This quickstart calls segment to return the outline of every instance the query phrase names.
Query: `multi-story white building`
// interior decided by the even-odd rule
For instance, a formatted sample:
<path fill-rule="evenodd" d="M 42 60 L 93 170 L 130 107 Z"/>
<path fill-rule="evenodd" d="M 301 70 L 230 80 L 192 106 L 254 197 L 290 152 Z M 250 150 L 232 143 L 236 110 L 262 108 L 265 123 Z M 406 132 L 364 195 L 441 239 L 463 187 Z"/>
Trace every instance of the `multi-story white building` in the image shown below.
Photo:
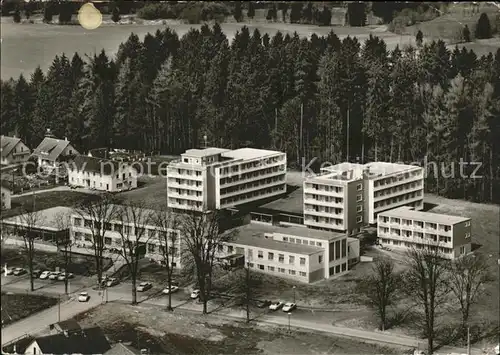
<path fill-rule="evenodd" d="M 214 209 L 222 209 L 286 193 L 286 153 L 250 148 L 231 150 L 216 148 L 207 148 L 205 149 L 191 149 L 182 154 L 180 160 L 169 164 L 167 169 L 168 187 L 168 206 L 176 209 L 204 211 Z"/>
<path fill-rule="evenodd" d="M 453 259 L 468 253 L 471 251 L 471 219 L 467 218 L 428 212 L 417 211 L 409 207 L 405 206 L 383 212 L 378 215 L 378 242 L 382 245 L 397 248 L 420 248 L 424 247 L 437 248 L 444 258 Z"/>
<path fill-rule="evenodd" d="M 234 240 L 226 243 L 224 250 L 220 250 L 221 255 L 241 254 L 250 269 L 293 280 L 307 283 L 348 273 L 349 266 L 359 258 L 359 240 L 352 238 L 348 238 L 345 234 L 315 230 L 302 226 L 279 226 L 258 222 L 252 222 L 234 229 L 238 232 Z"/>
<path fill-rule="evenodd" d="M 402 206 L 411 206 L 418 210 L 423 209 L 423 197 L 424 183 L 423 168 L 416 166 L 379 162 L 374 162 L 362 165 L 358 164 L 344 163 L 322 169 L 319 175 L 306 178 L 304 182 L 304 224 L 316 228 L 346 231 L 351 234 L 359 231 L 361 227 L 367 224 L 375 224 L 377 213 Z"/>
<path fill-rule="evenodd" d="M 121 250 L 123 241 L 136 242 L 135 237 L 137 234 L 141 236 L 137 246 L 145 245 L 146 249 L 145 257 L 161 261 L 164 253 L 165 242 L 161 242 L 159 237 L 161 233 L 165 232 L 170 233 L 176 233 L 176 238 L 167 238 L 168 246 L 172 248 L 169 255 L 173 255 L 172 266 L 179 268 L 181 267 L 181 244 L 180 231 L 176 229 L 169 229 L 166 231 L 153 223 L 151 218 L 144 218 L 145 224 L 138 226 L 134 226 L 133 218 L 129 218 L 131 223 L 123 223 L 119 217 L 115 217 L 101 227 L 104 238 L 104 246 L 108 249 L 116 249 Z M 92 228 L 95 228 L 95 221 L 90 216 L 83 218 L 80 213 L 74 212 L 71 216 L 71 227 L 70 231 L 71 237 L 74 242 L 88 247 L 92 247 Z M 142 216 L 153 216 L 155 212 L 151 210 L 143 210 Z M 172 240 L 176 241 L 175 246 L 170 246 Z M 144 229 L 140 231 L 136 230 L 135 227 Z M 120 230 L 122 230 L 125 237 L 120 234 Z M 115 210 L 122 206 L 114 206 Z M 121 228 L 125 228 L 124 232 Z"/>
<path fill-rule="evenodd" d="M 304 182 L 304 224 L 310 227 L 321 229 L 327 229 L 342 231 L 346 231 L 350 234 L 359 232 L 362 226 L 366 224 L 365 214 L 366 208 L 365 184 L 359 167 L 351 167 L 349 163 L 344 163 L 336 166 L 340 172 L 325 171 L 318 176 L 306 178 Z"/>
<path fill-rule="evenodd" d="M 137 187 L 137 170 L 132 166 L 126 163 L 80 155 L 75 157 L 74 161 L 68 165 L 68 183 L 71 185 L 111 192 L 129 190 Z"/>

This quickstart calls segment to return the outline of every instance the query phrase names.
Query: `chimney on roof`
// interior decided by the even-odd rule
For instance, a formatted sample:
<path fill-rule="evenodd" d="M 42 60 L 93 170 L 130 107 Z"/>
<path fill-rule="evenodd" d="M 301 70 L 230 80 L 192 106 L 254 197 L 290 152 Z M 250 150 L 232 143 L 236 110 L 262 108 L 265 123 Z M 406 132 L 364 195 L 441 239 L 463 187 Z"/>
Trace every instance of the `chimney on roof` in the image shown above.
<path fill-rule="evenodd" d="M 64 140 L 67 141 L 68 141 L 67 137 L 64 137 Z"/>

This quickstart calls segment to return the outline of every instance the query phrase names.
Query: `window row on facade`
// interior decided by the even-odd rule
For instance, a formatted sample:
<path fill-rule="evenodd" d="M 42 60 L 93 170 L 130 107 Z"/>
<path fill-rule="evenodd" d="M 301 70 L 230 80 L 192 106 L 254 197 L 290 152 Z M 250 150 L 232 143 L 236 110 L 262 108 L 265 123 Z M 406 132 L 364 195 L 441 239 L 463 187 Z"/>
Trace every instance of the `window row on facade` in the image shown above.
<path fill-rule="evenodd" d="M 338 204 L 342 204 L 344 199 L 341 197 L 326 196 L 322 196 L 314 194 L 310 194 L 306 193 L 305 196 L 306 199 L 313 199 L 316 201 L 321 202 L 334 203 Z"/>
<path fill-rule="evenodd" d="M 286 177 L 284 176 L 286 175 L 279 175 L 281 176 L 270 177 L 257 180 L 250 182 L 245 183 L 238 185 L 220 189 L 220 195 L 224 195 L 240 191 L 245 191 L 249 189 L 258 187 L 260 186 L 278 182 L 280 181 L 284 182 Z"/>
<path fill-rule="evenodd" d="M 170 178 L 169 181 L 174 182 L 177 184 L 182 185 L 196 187 L 200 187 L 202 186 L 202 182 L 188 179 L 176 178 Z"/>
<path fill-rule="evenodd" d="M 232 166 L 231 168 L 227 167 L 223 168 L 221 168 L 221 173 L 222 175 L 226 175 L 231 172 L 234 172 L 247 170 L 255 168 L 260 166 L 264 168 L 267 165 L 269 165 L 277 163 L 282 161 L 285 162 L 284 155 L 283 155 L 275 157 L 267 158 L 266 158 L 259 160 Z"/>
<path fill-rule="evenodd" d="M 423 187 L 423 181 L 419 180 L 419 181 L 412 182 L 399 185 L 379 190 L 374 192 L 374 196 L 375 198 L 387 195 L 389 195 L 402 191 L 410 190 L 419 187 Z"/>
<path fill-rule="evenodd" d="M 397 197 L 390 198 L 380 201 L 374 203 L 374 207 L 376 208 L 391 205 L 400 202 L 408 200 L 419 197 L 422 197 L 423 194 L 421 190 L 416 192 L 408 193 L 404 194 Z M 420 202 L 416 202 L 413 206 L 417 206 L 421 203 Z"/>
<path fill-rule="evenodd" d="M 247 265 L 251 268 L 255 268 L 262 271 L 274 272 L 283 274 L 287 274 L 292 276 L 296 276 L 297 275 L 301 277 L 306 277 L 308 276 L 306 272 L 300 271 L 296 272 L 298 271 L 294 269 L 287 269 L 273 266 L 269 266 L 265 267 L 265 265 L 259 264 L 250 263 Z"/>
<path fill-rule="evenodd" d="M 417 176 L 421 174 L 421 170 L 415 170 L 415 171 L 398 174 L 398 175 L 376 180 L 374 182 L 374 187 L 382 186 L 392 184 L 396 182 L 411 178 Z"/>
<path fill-rule="evenodd" d="M 220 179 L 220 183 L 221 185 L 228 184 L 253 178 L 267 175 L 279 172 L 284 172 L 286 167 L 282 166 L 277 167 L 269 168 L 268 168 L 255 171 L 247 173 L 243 173 L 241 174 L 223 178 Z"/>
<path fill-rule="evenodd" d="M 390 229 L 386 227 L 381 227 L 380 230 L 383 234 L 391 234 L 396 236 L 411 237 L 415 237 L 423 239 L 424 237 L 431 240 L 435 242 L 441 242 L 448 243 L 452 241 L 452 238 L 449 236 L 438 236 L 437 234 L 429 233 L 423 233 L 421 232 L 402 229 L 396 229 L 392 228 Z M 470 233 L 466 233 L 466 238 L 470 237 Z"/>
<path fill-rule="evenodd" d="M 421 249 L 424 248 L 429 249 L 433 251 L 438 251 L 441 253 L 446 254 L 450 254 L 454 251 L 453 250 L 450 246 L 450 248 L 443 246 L 430 246 L 426 244 L 421 244 L 402 241 L 383 238 L 380 238 L 380 242 L 383 244 L 389 245 L 393 245 L 397 247 L 401 247 Z M 461 247 L 461 249 L 465 250 L 465 247 Z"/>
<path fill-rule="evenodd" d="M 254 198 L 255 197 L 265 195 L 282 191 L 284 192 L 287 186 L 281 185 L 278 186 L 270 187 L 264 189 L 251 192 L 231 197 L 223 198 L 221 200 L 221 205 L 232 204 L 238 203 L 238 201 L 241 201 Z"/>

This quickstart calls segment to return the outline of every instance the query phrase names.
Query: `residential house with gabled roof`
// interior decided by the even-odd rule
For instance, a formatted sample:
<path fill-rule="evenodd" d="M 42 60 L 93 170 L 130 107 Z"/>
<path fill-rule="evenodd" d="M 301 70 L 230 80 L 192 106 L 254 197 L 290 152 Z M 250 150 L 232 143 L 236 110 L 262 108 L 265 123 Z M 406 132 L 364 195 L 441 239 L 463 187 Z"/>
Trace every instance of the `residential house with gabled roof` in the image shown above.
<path fill-rule="evenodd" d="M 53 168 L 57 167 L 58 163 L 70 157 L 79 155 L 80 154 L 71 144 L 66 138 L 63 140 L 55 138 L 51 136 L 46 136 L 44 139 L 33 152 L 32 155 L 37 158 L 39 166 L 46 168 Z"/>
<path fill-rule="evenodd" d="M 68 183 L 73 186 L 77 186 L 111 192 L 117 192 L 137 188 L 137 178 L 138 172 L 134 167 L 134 163 L 131 164 L 107 159 L 96 158 L 90 156 L 78 155 L 68 167 Z"/>
<path fill-rule="evenodd" d="M 97 327 L 93 327 L 71 332 L 66 332 L 35 338 L 27 347 L 24 354 L 105 354 L 111 347 L 101 328 Z"/>
<path fill-rule="evenodd" d="M 141 351 L 138 350 L 128 345 L 121 343 L 116 343 L 111 349 L 104 354 L 105 355 L 141 355 Z"/>
<path fill-rule="evenodd" d="M 0 140 L 1 162 L 2 165 L 9 165 L 21 163 L 27 161 L 29 157 L 31 152 L 29 148 L 22 142 L 20 138 L 15 137 L 11 137 L 2 135 Z"/>

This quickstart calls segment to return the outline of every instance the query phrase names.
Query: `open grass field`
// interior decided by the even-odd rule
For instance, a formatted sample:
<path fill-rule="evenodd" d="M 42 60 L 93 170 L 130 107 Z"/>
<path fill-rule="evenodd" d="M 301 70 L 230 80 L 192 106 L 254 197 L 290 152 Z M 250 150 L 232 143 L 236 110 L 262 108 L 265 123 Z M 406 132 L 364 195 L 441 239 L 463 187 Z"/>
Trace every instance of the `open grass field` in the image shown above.
<path fill-rule="evenodd" d="M 1 305 L 2 311 L 1 313 L 2 327 L 16 321 L 27 317 L 34 313 L 47 309 L 57 304 L 58 300 L 55 298 L 39 295 L 17 294 L 1 292 Z"/>
<path fill-rule="evenodd" d="M 406 27 L 403 33 L 414 36 L 420 29 L 426 39 L 439 39 L 448 40 L 456 43 L 460 37 L 462 29 L 467 25 L 471 33 L 471 38 L 475 38 L 474 33 L 476 25 L 481 13 L 487 13 L 492 29 L 495 30 L 497 26 L 500 26 L 500 8 L 487 2 L 478 2 L 477 6 L 479 11 L 472 12 L 472 7 L 470 2 L 463 2 L 465 3 L 448 4 L 447 13 L 432 20 Z M 481 41 L 477 43 L 481 46 Z"/>
<path fill-rule="evenodd" d="M 165 28 L 163 24 L 156 22 L 156 24 L 143 24 L 103 25 L 95 30 L 86 30 L 79 26 L 60 26 L 37 23 L 33 24 L 14 24 L 11 18 L 1 17 L 0 29 L 2 33 L 1 78 L 18 77 L 22 73 L 28 77 L 39 64 L 44 71 L 49 67 L 55 55 L 64 53 L 68 56 L 72 56 L 77 51 L 80 55 L 97 53 L 103 49 L 110 55 L 114 56 L 118 49 L 119 44 L 127 39 L 131 32 L 136 33 L 141 39 L 149 32 L 153 33 L 158 29 Z M 284 33 L 292 34 L 296 31 L 301 36 L 309 36 L 314 33 L 325 35 L 332 30 L 341 38 L 348 36 L 355 36 L 363 42 L 370 34 L 376 35 L 385 39 L 389 48 L 393 48 L 397 45 L 412 43 L 414 36 L 398 35 L 389 32 L 383 27 L 372 26 L 354 28 L 341 26 L 321 27 L 309 25 L 274 23 L 225 23 L 220 26 L 230 41 L 242 26 L 247 25 L 251 32 L 258 28 L 261 34 L 267 33 L 272 37 L 278 30 Z M 169 26 L 177 32 L 180 37 L 186 33 L 191 28 L 200 28 L 202 25 L 192 25 L 169 22 Z"/>
<path fill-rule="evenodd" d="M 351 354 L 389 354 L 402 353 L 396 350 L 367 344 L 354 340 L 338 338 L 323 334 L 294 331 L 292 335 L 279 328 L 270 326 L 248 326 L 241 322 L 221 320 L 213 317 L 205 318 L 195 315 L 180 314 L 164 312 L 158 307 L 131 306 L 127 305 L 110 303 L 99 307 L 87 313 L 76 317 L 77 321 L 84 326 L 99 325 L 113 341 L 130 342 L 134 348 L 149 348 L 151 353 L 174 354 L 280 354 L 330 354 L 334 353 Z"/>
<path fill-rule="evenodd" d="M 91 255 L 85 255 L 76 253 L 72 253 L 71 258 L 71 262 L 68 268 L 68 271 L 77 275 L 89 276 L 95 274 L 96 270 L 94 257 Z M 47 270 L 54 270 L 58 267 L 64 270 L 64 256 L 60 253 L 52 253 L 39 250 L 36 250 L 34 260 L 34 269 Z M 0 257 L 0 261 L 2 265 L 6 264 L 10 267 L 22 267 L 28 269 L 27 261 L 24 253 L 17 248 L 2 246 Z M 112 262 L 109 258 L 105 258 L 103 264 L 105 271 L 110 267 Z"/>

